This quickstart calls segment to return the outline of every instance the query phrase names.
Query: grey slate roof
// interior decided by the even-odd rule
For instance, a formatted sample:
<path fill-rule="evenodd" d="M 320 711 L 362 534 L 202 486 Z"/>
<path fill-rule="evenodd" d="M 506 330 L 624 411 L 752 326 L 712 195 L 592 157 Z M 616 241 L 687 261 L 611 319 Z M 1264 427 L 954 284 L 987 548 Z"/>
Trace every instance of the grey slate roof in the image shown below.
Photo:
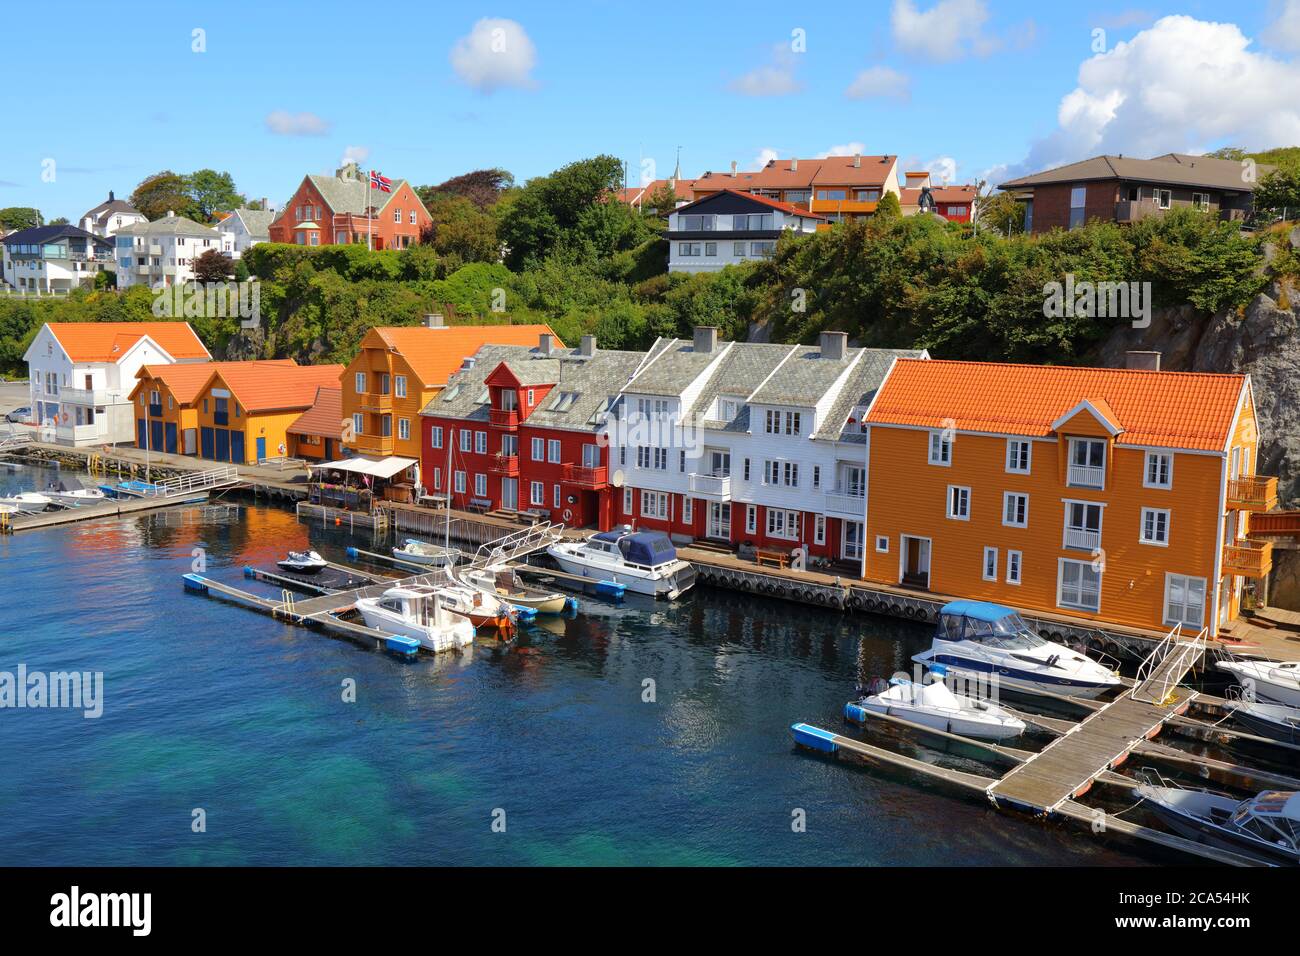
<path fill-rule="evenodd" d="M 844 358 L 839 360 L 823 358 L 818 345 L 798 347 L 751 397 L 751 402 L 757 404 L 807 406 L 816 404 L 827 392 L 861 350 L 857 349 L 846 349 Z"/>
<path fill-rule="evenodd" d="M 849 416 L 854 407 L 868 405 L 881 385 L 895 358 L 921 358 L 925 356 L 925 351 L 903 350 L 864 349 L 862 358 L 830 408 L 812 438 L 816 440 L 833 440 L 857 442 L 865 442 L 865 435 L 857 427 L 848 425 Z"/>
<path fill-rule="evenodd" d="M 125 213 L 141 215 L 138 211 L 127 202 L 114 197 L 111 191 L 109 198 L 86 212 L 79 221 L 83 221 L 88 217 L 93 217 L 97 224 L 103 225 L 113 213 Z"/>
<path fill-rule="evenodd" d="M 233 210 L 233 215 L 239 217 L 248 233 L 255 239 L 269 240 L 269 227 L 275 216 L 274 212 L 263 210 L 256 210 L 243 207 Z"/>
<path fill-rule="evenodd" d="M 736 396 L 746 399 L 756 386 L 766 378 L 798 346 L 755 343 L 735 343 L 702 391 L 695 404 L 687 413 L 701 420 L 704 427 L 722 430 L 744 432 L 749 428 L 749 410 L 747 405 L 735 419 L 729 422 L 713 421 L 705 418 L 718 395 Z"/>
<path fill-rule="evenodd" d="M 694 351 L 692 340 L 659 338 L 651 348 L 651 358 L 642 370 L 627 386 L 627 391 L 639 394 L 670 396 L 677 396 L 697 378 L 729 343 L 719 341 L 716 351 L 706 353 Z"/>
<path fill-rule="evenodd" d="M 17 245 L 32 245 L 45 244 L 57 239 L 68 238 L 90 240 L 97 246 L 106 249 L 112 249 L 112 242 L 102 237 L 96 236 L 79 227 L 69 224 L 36 226 L 14 231 L 4 236 L 3 243 Z"/>
<path fill-rule="evenodd" d="M 220 234 L 214 229 L 200 224 L 186 217 L 172 215 L 151 222 L 134 224 L 121 230 L 117 235 L 138 236 L 158 236 L 171 235 L 198 236 L 206 238 L 220 238 Z"/>

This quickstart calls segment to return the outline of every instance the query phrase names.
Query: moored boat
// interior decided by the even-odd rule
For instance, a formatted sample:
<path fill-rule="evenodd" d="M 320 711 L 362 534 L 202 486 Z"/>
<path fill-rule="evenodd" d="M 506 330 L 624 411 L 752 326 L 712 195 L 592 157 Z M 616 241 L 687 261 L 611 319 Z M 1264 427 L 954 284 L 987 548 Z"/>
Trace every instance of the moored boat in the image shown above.
<path fill-rule="evenodd" d="M 87 488 L 79 487 L 70 489 L 61 483 L 54 483 L 44 493 L 57 504 L 68 508 L 102 503 L 107 497 L 103 491 L 97 488 Z"/>
<path fill-rule="evenodd" d="M 469 619 L 448 609 L 437 588 L 426 585 L 402 585 L 385 590 L 379 597 L 357 599 L 356 606 L 367 626 L 384 632 L 418 640 L 425 649 L 437 653 L 471 645 L 475 636 L 474 626 Z"/>
<path fill-rule="evenodd" d="M 54 503 L 52 499 L 46 495 L 36 492 L 19 492 L 12 495 L 0 498 L 0 505 L 8 506 L 18 513 L 27 514 L 33 514 L 45 511 Z"/>
<path fill-rule="evenodd" d="M 506 565 L 491 565 L 486 567 L 476 566 L 468 568 L 458 574 L 458 579 L 467 586 L 517 607 L 529 608 L 538 613 L 547 614 L 559 614 L 570 608 L 576 608 L 576 599 L 563 593 L 534 587 L 521 581 L 516 571 Z"/>
<path fill-rule="evenodd" d="M 1281 704 L 1242 700 L 1233 705 L 1232 718 L 1257 734 L 1285 743 L 1300 745 L 1300 709 Z"/>
<path fill-rule="evenodd" d="M 277 562 L 278 567 L 287 571 L 310 574 L 327 567 L 328 563 L 320 554 L 313 550 L 305 551 L 290 551 L 286 558 Z"/>
<path fill-rule="evenodd" d="M 861 723 L 863 710 L 898 718 L 948 733 L 983 739 L 999 740 L 1017 736 L 1025 731 L 1025 723 L 1001 707 L 975 698 L 953 692 L 942 680 L 943 668 L 937 665 L 931 672 L 935 679 L 924 686 L 903 677 L 895 677 L 882 687 L 873 688 L 877 692 L 846 705 L 845 715 Z"/>
<path fill-rule="evenodd" d="M 695 584 L 695 570 L 689 563 L 678 558 L 675 548 L 667 535 L 657 531 L 635 531 L 627 525 L 609 531 L 597 533 L 581 541 L 561 541 L 549 546 L 546 551 L 567 573 L 590 579 L 594 582 L 609 581 L 622 585 L 629 591 L 673 600 Z"/>
<path fill-rule="evenodd" d="M 448 567 L 455 564 L 459 557 L 459 551 L 454 548 L 441 547 L 415 539 L 406 539 L 402 546 L 392 548 L 393 558 L 404 562 L 436 567 Z"/>
<path fill-rule="evenodd" d="M 1255 697 L 1295 708 L 1300 707 L 1300 662 L 1280 662 L 1262 659 L 1236 658 L 1217 662 L 1218 668 L 1232 674 L 1243 687 L 1253 692 Z"/>
<path fill-rule="evenodd" d="M 1238 852 L 1267 864 L 1300 864 L 1300 793 L 1281 791 L 1266 791 L 1244 801 L 1206 790 L 1144 784 L 1135 789 L 1144 804 L 1175 832 L 1196 841 Z"/>

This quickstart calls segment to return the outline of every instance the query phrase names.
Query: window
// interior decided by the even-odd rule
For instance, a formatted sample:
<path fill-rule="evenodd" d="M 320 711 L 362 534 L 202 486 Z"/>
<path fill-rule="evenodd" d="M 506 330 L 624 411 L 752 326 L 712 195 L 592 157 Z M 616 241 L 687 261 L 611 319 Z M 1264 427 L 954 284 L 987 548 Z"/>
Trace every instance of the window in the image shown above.
<path fill-rule="evenodd" d="M 799 537 L 800 513 L 796 511 L 788 511 L 780 509 L 768 508 L 766 512 L 766 536 L 796 541 Z"/>
<path fill-rule="evenodd" d="M 1007 453 L 1006 472 L 1011 473 L 1017 473 L 1028 474 L 1031 470 L 1032 443 L 1027 440 L 1009 439 L 1007 443 Z"/>
<path fill-rule="evenodd" d="M 667 466 L 668 450 L 664 448 L 645 446 L 637 446 L 637 467 L 643 469 L 666 470 Z"/>
<path fill-rule="evenodd" d="M 434 490 L 441 490 L 441 469 L 436 466 L 433 470 L 433 486 Z"/>
<path fill-rule="evenodd" d="M 623 510 L 625 515 L 630 515 L 633 510 L 633 490 L 629 487 L 624 487 L 623 504 Z"/>
<path fill-rule="evenodd" d="M 750 243 L 750 255 L 757 257 L 771 255 L 775 249 L 775 242 L 769 240 L 765 241 L 754 241 Z"/>
<path fill-rule="evenodd" d="M 483 497 L 487 497 L 487 478 L 486 474 L 479 473 L 475 475 L 475 492 L 476 496 Z"/>
<path fill-rule="evenodd" d="M 702 253 L 702 243 L 694 242 L 679 242 L 678 247 L 679 255 L 683 257 L 699 257 Z"/>
<path fill-rule="evenodd" d="M 1140 543 L 1167 546 L 1169 542 L 1169 529 L 1170 511 L 1166 509 L 1143 508 L 1141 514 Z"/>
<path fill-rule="evenodd" d="M 1102 505 L 1097 503 L 1074 501 L 1065 501 L 1065 530 L 1063 544 L 1063 548 L 1090 551 L 1095 551 L 1100 548 L 1100 542 L 1102 515 Z"/>
<path fill-rule="evenodd" d="M 1023 493 L 1007 492 L 1004 495 L 1004 507 L 1003 524 L 1012 527 L 1027 527 L 1028 495 Z"/>
<path fill-rule="evenodd" d="M 561 463 L 561 441 L 554 439 L 548 440 L 548 463 Z"/>
<path fill-rule="evenodd" d="M 959 486 L 948 486 L 948 509 L 947 516 L 952 519 L 963 520 L 969 520 L 970 514 L 970 488 Z"/>
<path fill-rule="evenodd" d="M 558 484 L 553 484 L 553 494 L 552 498 L 553 502 L 553 508 L 557 509 L 561 508 L 561 486 Z"/>
<path fill-rule="evenodd" d="M 529 388 L 526 393 L 526 405 L 529 409 L 535 405 L 535 389 Z"/>
<path fill-rule="evenodd" d="M 400 209 L 395 209 L 393 215 L 393 220 L 395 224 L 400 224 L 402 220 L 402 214 Z"/>
<path fill-rule="evenodd" d="M 685 473 L 686 469 L 686 451 L 683 449 L 679 451 L 679 473 Z"/>
<path fill-rule="evenodd" d="M 484 431 L 478 431 L 474 433 L 475 451 L 478 454 L 487 454 L 487 433 Z"/>
<path fill-rule="evenodd" d="M 381 416 L 381 437 L 391 437 L 392 433 L 392 416 L 387 414 Z"/>
<path fill-rule="evenodd" d="M 750 479 L 750 459 L 746 457 L 743 461 L 743 480 L 747 483 Z"/>
<path fill-rule="evenodd" d="M 747 244 L 743 241 L 735 241 L 733 244 L 733 256 L 738 257 L 744 257 L 746 254 Z"/>
<path fill-rule="evenodd" d="M 814 516 L 814 544 L 825 544 L 825 516 L 819 513 Z"/>
<path fill-rule="evenodd" d="M 530 484 L 530 504 L 537 506 L 544 505 L 545 498 L 543 482 L 533 480 Z"/>
<path fill-rule="evenodd" d="M 1070 201 L 1069 228 L 1074 229 L 1083 226 L 1085 221 L 1086 186 L 1076 186 L 1071 188 Z"/>
<path fill-rule="evenodd" d="M 1155 191 L 1158 208 L 1167 210 L 1171 207 L 1172 197 L 1171 190 L 1165 189 L 1159 189 Z"/>
<path fill-rule="evenodd" d="M 880 553 L 889 553 L 889 537 L 882 535 L 878 535 L 876 538 L 876 551 Z"/>
<path fill-rule="evenodd" d="M 410 421 L 406 418 L 398 418 L 398 438 L 404 440 L 410 440 Z"/>
<path fill-rule="evenodd" d="M 363 415 L 359 413 L 355 413 L 353 416 L 353 431 L 355 435 L 359 435 L 363 434 Z M 207 411 L 205 398 L 205 412 Z"/>
<path fill-rule="evenodd" d="M 715 231 L 716 217 L 712 215 L 695 215 L 688 214 L 679 216 L 679 230 L 688 232 Z"/>
<path fill-rule="evenodd" d="M 1010 550 L 1007 552 L 1006 567 L 1006 583 L 1016 585 L 1021 584 L 1022 552 Z"/>
<path fill-rule="evenodd" d="M 1095 612 L 1100 609 L 1101 571 L 1092 563 L 1060 558 L 1057 606 Z"/>
<path fill-rule="evenodd" d="M 1100 489 L 1104 487 L 1105 455 L 1105 442 L 1100 440 L 1072 438 L 1070 442 L 1070 456 L 1067 477 L 1067 485 Z"/>
<path fill-rule="evenodd" d="M 845 189 L 818 189 L 816 198 L 820 201 L 841 201 L 846 199 L 847 193 Z"/>
<path fill-rule="evenodd" d="M 952 441 L 950 435 L 943 431 L 931 431 L 929 438 L 929 463 L 935 465 L 950 466 L 952 461 Z"/>
<path fill-rule="evenodd" d="M 746 533 L 752 533 L 756 532 L 757 524 L 757 510 L 755 505 L 746 505 Z"/>
<path fill-rule="evenodd" d="M 704 253 L 705 257 L 717 257 L 717 242 L 708 242 L 704 244 Z"/>
<path fill-rule="evenodd" d="M 459 470 L 454 472 L 454 489 L 456 493 L 464 494 L 466 490 L 466 473 Z"/>
<path fill-rule="evenodd" d="M 531 456 L 533 461 L 541 462 L 545 460 L 545 439 L 538 437 L 531 438 Z"/>
<path fill-rule="evenodd" d="M 815 490 L 820 488 L 820 465 L 814 465 L 812 472 L 812 486 Z"/>
<path fill-rule="evenodd" d="M 407 397 L 407 380 L 405 375 L 396 375 L 394 381 L 394 389 L 396 398 L 403 398 Z"/>
<path fill-rule="evenodd" d="M 683 523 L 688 524 L 693 523 L 693 499 L 689 497 L 683 498 L 682 519 Z"/>
<path fill-rule="evenodd" d="M 983 565 L 982 576 L 985 581 L 996 581 L 998 575 L 997 571 L 998 565 L 998 552 L 996 548 L 992 547 L 985 547 L 983 550 Z"/>
<path fill-rule="evenodd" d="M 1209 197 L 1208 194 L 1199 192 L 1192 192 L 1192 206 L 1198 210 L 1207 211 L 1210 207 Z"/>
<path fill-rule="evenodd" d="M 408 216 L 409 224 L 414 225 L 417 223 L 417 214 L 415 210 L 410 210 Z"/>
<path fill-rule="evenodd" d="M 1206 579 L 1170 573 L 1166 573 L 1165 605 L 1165 625 L 1171 627 L 1180 623 L 1198 630 L 1204 625 L 1204 609 L 1206 594 Z"/>
<path fill-rule="evenodd" d="M 1169 489 L 1172 485 L 1172 477 L 1173 457 L 1172 453 L 1147 451 L 1145 455 L 1144 480 L 1143 485 L 1148 488 Z"/>
<path fill-rule="evenodd" d="M 366 392 L 367 381 L 366 372 L 357 372 L 355 375 L 355 393 L 362 394 Z"/>
<path fill-rule="evenodd" d="M 443 431 L 442 426 L 433 426 L 430 431 L 431 441 L 431 447 L 438 449 L 442 449 Z"/>
<path fill-rule="evenodd" d="M 668 494 L 663 492 L 642 491 L 641 498 L 641 513 L 642 517 L 665 520 L 668 518 Z"/>

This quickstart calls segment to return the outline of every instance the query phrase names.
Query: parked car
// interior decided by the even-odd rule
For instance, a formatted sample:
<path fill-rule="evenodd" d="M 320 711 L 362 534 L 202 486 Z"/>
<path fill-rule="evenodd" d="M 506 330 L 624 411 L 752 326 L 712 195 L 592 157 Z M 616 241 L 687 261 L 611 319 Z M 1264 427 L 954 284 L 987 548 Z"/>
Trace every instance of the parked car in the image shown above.
<path fill-rule="evenodd" d="M 13 423 L 25 423 L 31 419 L 32 411 L 30 407 L 24 406 L 11 410 L 5 417 L 5 421 Z"/>

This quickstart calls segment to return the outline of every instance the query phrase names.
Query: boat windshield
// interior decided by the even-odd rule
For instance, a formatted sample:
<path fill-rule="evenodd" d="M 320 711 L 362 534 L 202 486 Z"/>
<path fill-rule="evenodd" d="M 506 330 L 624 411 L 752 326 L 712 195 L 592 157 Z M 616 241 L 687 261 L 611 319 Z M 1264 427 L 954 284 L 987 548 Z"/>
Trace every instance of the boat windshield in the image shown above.
<path fill-rule="evenodd" d="M 942 616 L 939 628 L 941 636 L 948 640 L 970 640 L 993 647 L 1012 650 L 1023 650 L 1044 646 L 1047 642 L 1035 633 L 1017 612 L 990 621 L 956 614 Z"/>

